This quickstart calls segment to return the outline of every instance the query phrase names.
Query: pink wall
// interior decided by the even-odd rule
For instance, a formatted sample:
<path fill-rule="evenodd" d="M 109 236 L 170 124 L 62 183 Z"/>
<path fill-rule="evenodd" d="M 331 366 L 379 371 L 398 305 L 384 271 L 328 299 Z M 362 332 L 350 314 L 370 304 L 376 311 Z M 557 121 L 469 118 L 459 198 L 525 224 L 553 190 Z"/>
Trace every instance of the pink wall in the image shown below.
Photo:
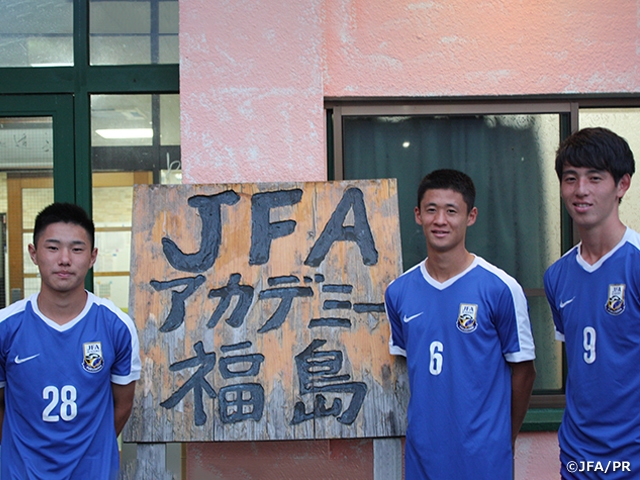
<path fill-rule="evenodd" d="M 377 0 L 343 0 L 327 5 L 325 95 L 329 97 L 371 96 L 376 97 L 402 96 L 419 97 L 443 96 L 506 95 L 599 92 L 636 92 L 640 89 L 639 58 L 636 49 L 640 43 L 637 1 L 576 0 L 486 1 L 451 0 L 447 1 Z"/>
<path fill-rule="evenodd" d="M 180 72 L 183 178 L 185 183 L 216 183 L 286 181 L 323 181 L 326 177 L 322 74 L 323 64 L 323 50 L 322 3 L 318 0 L 297 0 L 293 2 L 180 0 Z"/>
<path fill-rule="evenodd" d="M 640 92 L 638 8 L 634 0 L 620 0 L 613 5 L 607 0 L 537 0 L 513 2 L 490 0 L 479 2 L 464 0 L 435 1 L 387 0 L 297 0 L 289 3 L 270 0 L 229 1 L 180 0 L 181 95 L 183 174 L 186 183 L 213 183 L 283 181 L 317 181 L 326 179 L 326 155 L 323 98 L 368 97 L 420 97 L 627 92 Z"/>
<path fill-rule="evenodd" d="M 323 107 L 324 98 L 498 96 L 579 93 L 640 93 L 639 59 L 640 43 L 639 10 L 636 0 L 574 0 L 482 1 L 444 0 L 299 0 L 287 2 L 271 0 L 180 0 L 181 103 L 183 176 L 185 183 L 216 183 L 293 181 L 318 181 L 326 179 L 325 121 Z M 519 438 L 516 456 L 516 479 L 557 478 L 558 467 L 556 433 L 531 433 Z M 214 452 L 216 447 L 209 444 L 188 448 L 188 464 L 195 465 L 206 451 Z"/>

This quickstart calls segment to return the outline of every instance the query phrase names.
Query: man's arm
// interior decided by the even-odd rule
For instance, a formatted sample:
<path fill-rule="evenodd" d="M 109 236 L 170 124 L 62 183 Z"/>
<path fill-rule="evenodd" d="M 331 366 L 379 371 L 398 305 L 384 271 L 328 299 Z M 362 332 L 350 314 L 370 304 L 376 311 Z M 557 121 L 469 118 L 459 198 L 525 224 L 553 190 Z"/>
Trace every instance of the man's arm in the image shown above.
<path fill-rule="evenodd" d="M 512 388 L 511 411 L 512 435 L 512 445 L 515 449 L 515 441 L 523 422 L 529 403 L 534 381 L 536 377 L 536 372 L 533 360 L 519 363 L 509 363 L 513 373 L 511 378 Z"/>
<path fill-rule="evenodd" d="M 4 392 L 5 390 L 4 387 L 0 388 L 0 444 L 2 440 L 2 432 L 4 413 L 5 407 L 4 396 Z"/>
<path fill-rule="evenodd" d="M 116 435 L 119 435 L 124 427 L 131 413 L 133 404 L 136 382 L 134 381 L 126 385 L 121 385 L 112 383 L 112 388 L 114 403 L 114 419 Z"/>

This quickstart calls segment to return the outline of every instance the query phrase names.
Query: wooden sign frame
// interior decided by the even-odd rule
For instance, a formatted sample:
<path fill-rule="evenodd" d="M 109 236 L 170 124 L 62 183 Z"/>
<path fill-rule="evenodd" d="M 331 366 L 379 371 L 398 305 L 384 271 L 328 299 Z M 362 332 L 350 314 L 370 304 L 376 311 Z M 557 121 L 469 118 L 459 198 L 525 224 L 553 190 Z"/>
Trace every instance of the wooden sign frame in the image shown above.
<path fill-rule="evenodd" d="M 133 413 L 122 438 L 129 442 L 164 442 L 394 437 L 403 435 L 406 427 L 406 405 L 409 397 L 405 362 L 395 360 L 388 352 L 389 327 L 383 304 L 385 286 L 402 272 L 396 181 L 384 179 L 345 182 L 209 185 L 137 185 L 134 191 L 130 312 L 139 330 L 142 366 Z"/>

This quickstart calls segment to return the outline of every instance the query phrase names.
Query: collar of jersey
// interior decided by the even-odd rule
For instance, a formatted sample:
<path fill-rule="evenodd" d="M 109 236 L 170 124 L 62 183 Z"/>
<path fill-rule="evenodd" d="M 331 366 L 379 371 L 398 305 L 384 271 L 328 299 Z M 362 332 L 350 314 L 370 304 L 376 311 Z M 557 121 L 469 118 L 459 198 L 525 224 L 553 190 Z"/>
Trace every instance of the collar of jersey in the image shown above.
<path fill-rule="evenodd" d="M 87 291 L 87 298 L 85 306 L 78 316 L 70 321 L 62 325 L 59 324 L 47 317 L 39 310 L 37 300 L 39 293 L 36 293 L 31 296 L 29 300 L 35 314 L 50 327 L 60 332 L 68 330 L 72 328 L 85 317 L 93 303 L 92 298 L 92 293 Z"/>
<path fill-rule="evenodd" d="M 630 231 L 628 226 L 625 233 L 619 243 L 615 246 L 608 252 L 596 262 L 592 266 L 587 262 L 583 258 L 580 253 L 582 242 L 576 245 L 576 260 L 579 265 L 586 271 L 590 273 L 595 271 L 609 258 L 627 242 Z"/>
<path fill-rule="evenodd" d="M 449 279 L 444 282 L 440 282 L 435 279 L 431 277 L 426 268 L 426 258 L 420 265 L 420 269 L 423 276 L 426 281 L 435 288 L 439 290 L 443 290 L 451 285 L 461 278 L 478 265 L 479 261 L 478 257 L 474 254 L 472 254 L 474 258 L 471 264 L 463 271 L 457 275 Z"/>

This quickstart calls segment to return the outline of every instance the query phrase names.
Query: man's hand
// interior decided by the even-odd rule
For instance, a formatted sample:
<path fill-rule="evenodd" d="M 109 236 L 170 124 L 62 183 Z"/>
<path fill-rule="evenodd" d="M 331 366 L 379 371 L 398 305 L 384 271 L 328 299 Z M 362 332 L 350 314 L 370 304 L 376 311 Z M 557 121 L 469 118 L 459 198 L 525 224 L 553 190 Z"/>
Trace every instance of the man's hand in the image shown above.
<path fill-rule="evenodd" d="M 132 410 L 135 391 L 135 381 L 134 381 L 126 385 L 121 385 L 112 383 L 112 388 L 114 403 L 114 419 L 116 435 L 120 434 L 130 415 Z"/>
<path fill-rule="evenodd" d="M 512 432 L 512 445 L 515 454 L 515 441 L 521 427 L 528 408 L 534 381 L 536 377 L 536 372 L 533 360 L 519 363 L 509 363 L 512 370 L 512 391 L 511 410 Z"/>

